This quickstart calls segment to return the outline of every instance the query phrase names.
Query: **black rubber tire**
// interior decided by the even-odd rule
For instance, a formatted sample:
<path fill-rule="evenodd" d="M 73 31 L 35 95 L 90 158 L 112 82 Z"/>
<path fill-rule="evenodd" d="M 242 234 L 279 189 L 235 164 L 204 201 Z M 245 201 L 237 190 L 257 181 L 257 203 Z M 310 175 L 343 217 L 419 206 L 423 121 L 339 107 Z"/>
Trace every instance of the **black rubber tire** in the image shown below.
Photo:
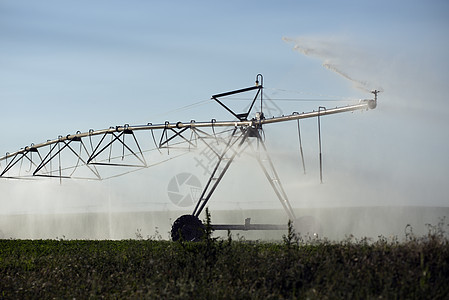
<path fill-rule="evenodd" d="M 204 235 L 204 226 L 201 220 L 197 217 L 193 215 L 183 215 L 176 220 L 173 225 L 171 231 L 171 237 L 173 241 L 178 241 L 181 237 L 185 241 L 198 241 L 202 239 Z"/>

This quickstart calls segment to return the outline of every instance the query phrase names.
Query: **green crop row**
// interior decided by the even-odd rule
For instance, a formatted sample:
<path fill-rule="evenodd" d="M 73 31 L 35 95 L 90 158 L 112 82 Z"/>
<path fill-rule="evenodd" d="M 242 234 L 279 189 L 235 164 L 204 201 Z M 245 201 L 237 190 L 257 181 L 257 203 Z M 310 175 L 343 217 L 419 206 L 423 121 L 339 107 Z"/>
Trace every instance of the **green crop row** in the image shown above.
<path fill-rule="evenodd" d="M 355 241 L 349 239 L 341 242 L 311 239 L 303 240 L 290 232 L 278 243 L 239 241 L 232 240 L 231 236 L 226 240 L 213 239 L 209 235 L 201 242 L 141 240 L 106 241 L 76 240 L 0 240 L 0 299 L 97 298 L 202 299 L 356 299 L 449 299 L 449 245 L 447 237 L 433 233 L 421 238 L 410 237 L 402 242 L 382 238 L 374 242 L 365 240 Z"/>

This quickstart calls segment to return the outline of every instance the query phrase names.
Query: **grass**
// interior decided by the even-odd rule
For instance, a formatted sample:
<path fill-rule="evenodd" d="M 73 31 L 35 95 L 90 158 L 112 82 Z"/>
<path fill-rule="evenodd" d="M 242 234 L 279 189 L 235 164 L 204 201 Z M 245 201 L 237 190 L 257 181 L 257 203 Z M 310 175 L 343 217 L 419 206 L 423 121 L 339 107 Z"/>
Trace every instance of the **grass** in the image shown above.
<path fill-rule="evenodd" d="M 306 239 L 296 236 L 291 228 L 282 242 L 274 243 L 233 240 L 231 236 L 224 240 L 212 238 L 210 232 L 202 242 L 176 242 L 148 239 L 115 241 L 69 240 L 0 240 L 0 299 L 33 298 L 37 299 L 60 298 L 139 298 L 162 299 L 349 299 L 449 299 L 449 243 L 441 228 L 429 227 L 429 234 L 419 238 L 409 233 L 405 241 L 389 240 L 381 237 L 376 241 L 347 239 L 341 242 L 313 239 Z"/>

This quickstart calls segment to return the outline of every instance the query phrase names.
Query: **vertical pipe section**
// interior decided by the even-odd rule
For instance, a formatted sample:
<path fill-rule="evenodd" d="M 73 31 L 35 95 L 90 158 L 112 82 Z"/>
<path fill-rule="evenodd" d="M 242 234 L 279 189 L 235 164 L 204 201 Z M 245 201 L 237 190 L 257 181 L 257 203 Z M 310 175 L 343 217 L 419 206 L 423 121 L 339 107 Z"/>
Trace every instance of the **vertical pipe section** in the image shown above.
<path fill-rule="evenodd" d="M 299 142 L 299 147 L 300 153 L 303 169 L 304 174 L 306 174 L 305 162 L 304 159 L 302 143 L 301 133 L 300 126 L 300 121 L 298 118 L 297 121 L 298 134 Z"/>
<path fill-rule="evenodd" d="M 321 111 L 327 109 L 324 107 L 320 106 L 318 110 L 318 117 L 317 115 L 318 123 L 318 129 L 319 147 L 319 155 L 320 173 L 320 182 L 322 185 L 323 181 L 323 177 L 322 160 L 322 152 L 321 133 L 321 126 L 320 119 Z"/>

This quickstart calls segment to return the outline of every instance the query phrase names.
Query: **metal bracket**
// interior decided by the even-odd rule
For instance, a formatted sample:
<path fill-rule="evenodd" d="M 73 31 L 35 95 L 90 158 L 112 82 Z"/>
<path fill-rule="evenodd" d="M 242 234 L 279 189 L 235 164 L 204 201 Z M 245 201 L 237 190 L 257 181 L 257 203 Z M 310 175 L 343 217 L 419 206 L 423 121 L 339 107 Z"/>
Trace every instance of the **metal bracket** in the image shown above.
<path fill-rule="evenodd" d="M 211 99 L 213 99 L 214 100 L 229 112 L 239 120 L 244 121 L 248 120 L 248 117 L 255 103 L 260 94 L 261 106 L 261 110 L 262 108 L 262 102 L 263 78 L 261 74 L 256 75 L 256 85 L 252 87 L 245 88 L 228 92 L 212 95 Z M 247 112 L 241 113 L 237 113 L 232 110 L 221 101 L 218 98 L 224 97 L 236 94 L 247 92 L 253 90 L 257 90 L 257 92 L 253 99 L 249 108 Z M 259 84 L 260 81 L 260 86 Z"/>

